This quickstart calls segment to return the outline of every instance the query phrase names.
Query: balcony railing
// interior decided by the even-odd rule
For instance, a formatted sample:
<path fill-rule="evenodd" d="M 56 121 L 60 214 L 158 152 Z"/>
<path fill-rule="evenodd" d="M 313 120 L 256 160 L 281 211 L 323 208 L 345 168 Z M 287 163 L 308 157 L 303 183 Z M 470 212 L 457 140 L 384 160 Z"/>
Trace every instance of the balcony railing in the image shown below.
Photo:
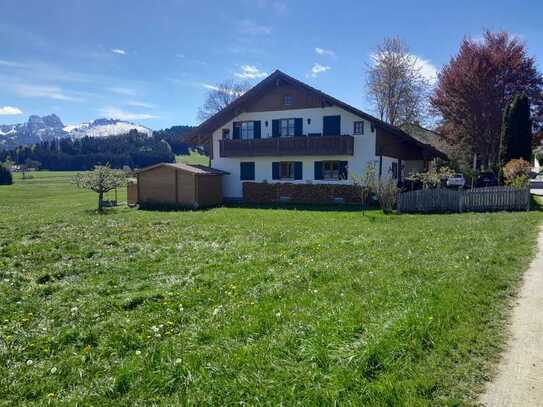
<path fill-rule="evenodd" d="M 308 155 L 353 155 L 354 151 L 354 138 L 350 135 L 343 135 L 339 136 L 312 136 L 284 137 L 257 139 L 238 139 L 232 140 L 226 139 L 220 141 L 220 157 L 244 157 L 267 156 L 285 156 Z"/>

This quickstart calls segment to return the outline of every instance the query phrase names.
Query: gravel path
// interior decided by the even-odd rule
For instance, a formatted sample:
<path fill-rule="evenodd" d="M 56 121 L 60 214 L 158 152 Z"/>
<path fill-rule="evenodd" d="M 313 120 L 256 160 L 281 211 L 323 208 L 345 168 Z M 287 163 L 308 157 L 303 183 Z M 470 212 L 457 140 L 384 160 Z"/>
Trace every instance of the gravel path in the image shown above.
<path fill-rule="evenodd" d="M 543 406 L 543 228 L 538 237 L 538 253 L 523 278 L 522 287 L 514 308 L 511 323 L 511 339 L 499 365 L 497 376 L 487 387 L 480 401 L 485 406 Z"/>

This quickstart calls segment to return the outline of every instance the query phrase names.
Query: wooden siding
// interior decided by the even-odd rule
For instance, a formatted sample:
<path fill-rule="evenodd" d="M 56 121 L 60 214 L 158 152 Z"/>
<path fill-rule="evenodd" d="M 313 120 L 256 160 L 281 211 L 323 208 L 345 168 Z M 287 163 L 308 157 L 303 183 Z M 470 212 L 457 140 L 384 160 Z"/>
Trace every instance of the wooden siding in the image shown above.
<path fill-rule="evenodd" d="M 136 205 L 138 201 L 138 187 L 137 183 L 133 182 L 129 182 L 127 185 L 127 204 L 130 206 Z"/>
<path fill-rule="evenodd" d="M 223 199 L 222 188 L 222 176 L 202 175 L 196 176 L 196 194 L 197 198 L 196 201 L 199 207 L 206 207 L 215 206 L 221 204 Z"/>
<path fill-rule="evenodd" d="M 249 104 L 243 110 L 247 112 L 254 112 L 277 111 L 299 109 L 316 108 L 325 106 L 325 101 L 320 95 L 290 84 L 283 82 L 278 85 L 270 89 L 265 93 L 259 97 L 257 97 Z M 285 106 L 283 102 L 283 96 L 288 95 L 292 96 L 292 104 Z"/>
<path fill-rule="evenodd" d="M 260 139 L 238 140 L 220 140 L 220 157 L 244 157 L 267 156 L 287 156 L 300 155 L 304 156 L 313 155 L 354 155 L 354 136 L 344 135 L 342 136 L 318 136 L 312 137 L 308 136 L 298 137 L 281 137 Z"/>
<path fill-rule="evenodd" d="M 182 207 L 188 207 L 193 208 L 215 206 L 222 202 L 222 175 L 195 174 L 173 166 L 159 166 L 138 174 L 137 194 L 139 203 L 161 204 L 165 204 Z"/>
<path fill-rule="evenodd" d="M 195 176 L 196 175 L 185 172 L 181 170 L 177 170 L 177 203 L 181 205 L 188 206 L 192 206 L 196 199 Z"/>
<path fill-rule="evenodd" d="M 377 127 L 376 138 L 376 156 L 385 156 L 405 160 L 422 160 L 429 159 L 432 157 L 426 157 L 422 148 L 417 146 L 412 143 L 404 141 L 397 136 L 389 133 Z"/>
<path fill-rule="evenodd" d="M 413 213 L 420 212 L 424 213 L 437 212 L 463 212 L 474 211 L 478 212 L 501 211 L 520 211 L 529 210 L 530 206 L 530 193 L 529 189 L 517 189 L 509 187 L 489 187 L 485 188 L 479 188 L 463 191 L 464 190 L 437 189 L 421 190 L 401 193 L 399 196 L 398 207 L 398 212 L 404 212 Z"/>
<path fill-rule="evenodd" d="M 176 204 L 175 177 L 175 168 L 166 166 L 163 166 L 138 174 L 138 202 L 159 202 L 171 204 Z"/>

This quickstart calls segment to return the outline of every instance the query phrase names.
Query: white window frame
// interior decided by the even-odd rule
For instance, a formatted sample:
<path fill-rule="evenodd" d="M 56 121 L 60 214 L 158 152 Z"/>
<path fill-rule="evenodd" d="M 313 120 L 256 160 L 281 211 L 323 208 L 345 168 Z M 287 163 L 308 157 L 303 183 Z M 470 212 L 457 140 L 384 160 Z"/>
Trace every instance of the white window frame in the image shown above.
<path fill-rule="evenodd" d="M 295 120 L 294 118 L 291 118 L 287 119 L 279 119 L 279 133 L 280 137 L 293 137 L 295 134 Z"/>
<path fill-rule="evenodd" d="M 364 133 L 364 121 L 354 121 L 353 126 L 353 134 L 358 135 L 363 135 Z M 359 131 L 357 131 L 357 125 L 360 125 L 361 127 Z"/>
<path fill-rule="evenodd" d="M 250 139 L 254 139 L 255 132 L 254 125 L 254 121 L 245 121 L 240 123 L 240 139 L 246 139 L 244 140 Z"/>
<path fill-rule="evenodd" d="M 283 161 L 279 162 L 279 179 L 282 180 L 294 180 L 295 178 L 295 163 L 292 161 Z M 283 176 L 283 168 L 286 168 L 284 167 L 288 167 L 288 176 Z"/>
<path fill-rule="evenodd" d="M 347 168 L 347 178 L 344 179 L 339 177 L 340 169 L 341 165 L 340 164 L 340 160 L 327 160 L 322 162 L 322 174 L 323 180 L 328 181 L 345 181 L 348 177 L 348 165 Z M 332 168 L 326 169 L 327 166 Z"/>

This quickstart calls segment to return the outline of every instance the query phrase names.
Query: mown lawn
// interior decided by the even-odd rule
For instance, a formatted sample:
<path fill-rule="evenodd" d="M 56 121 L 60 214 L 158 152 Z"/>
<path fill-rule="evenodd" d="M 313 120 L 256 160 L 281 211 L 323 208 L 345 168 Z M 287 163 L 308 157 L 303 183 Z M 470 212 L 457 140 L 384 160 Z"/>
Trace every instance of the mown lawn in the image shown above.
<path fill-rule="evenodd" d="M 209 158 L 206 156 L 201 154 L 195 150 L 191 149 L 188 155 L 177 155 L 176 158 L 176 162 L 179 163 L 190 164 L 209 165 Z"/>
<path fill-rule="evenodd" d="M 43 173 L 0 190 L 0 404 L 137 405 L 332 405 L 471 405 L 504 339 L 504 316 L 520 277 L 532 255 L 541 212 L 414 216 L 385 216 L 377 212 L 297 210 L 223 208 L 197 212 L 150 212 L 120 208 L 103 215 L 95 214 L 96 196 L 73 188 L 66 173 Z"/>

